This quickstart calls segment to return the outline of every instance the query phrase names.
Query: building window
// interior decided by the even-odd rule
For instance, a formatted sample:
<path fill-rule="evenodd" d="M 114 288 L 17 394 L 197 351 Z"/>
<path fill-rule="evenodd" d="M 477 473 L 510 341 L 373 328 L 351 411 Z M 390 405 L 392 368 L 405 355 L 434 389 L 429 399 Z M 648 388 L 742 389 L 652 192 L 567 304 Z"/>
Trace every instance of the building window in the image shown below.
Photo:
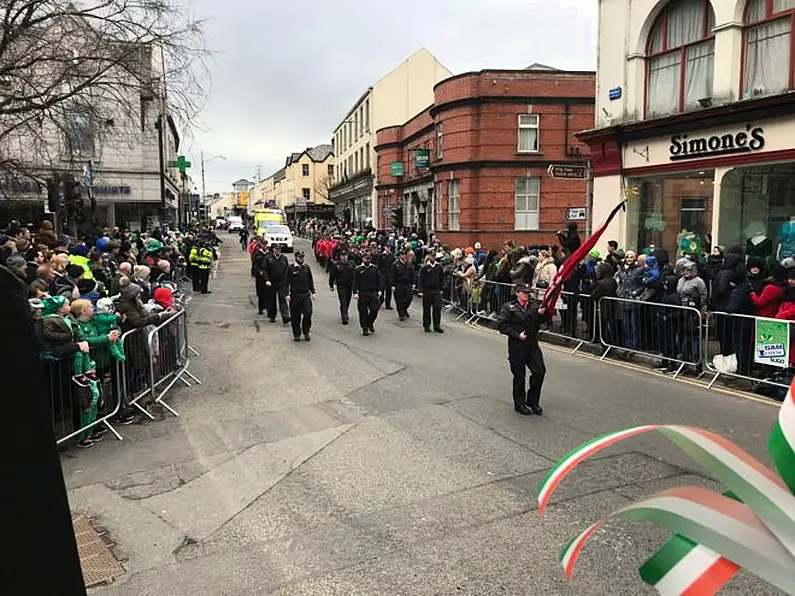
<path fill-rule="evenodd" d="M 680 0 L 670 2 L 657 18 L 650 35 L 647 48 L 646 117 L 655 117 L 697 109 L 701 100 L 711 99 L 713 88 L 714 62 L 714 15 L 709 0 Z"/>
<path fill-rule="evenodd" d="M 362 170 L 365 168 L 364 163 L 364 148 L 360 148 L 359 153 L 359 162 Z"/>
<path fill-rule="evenodd" d="M 358 120 L 359 128 L 359 132 L 360 136 L 363 136 L 364 132 L 364 106 L 362 105 L 359 109 L 359 116 Z"/>
<path fill-rule="evenodd" d="M 328 164 L 327 169 L 327 174 L 329 178 L 333 178 L 334 174 L 334 165 L 332 164 Z"/>
<path fill-rule="evenodd" d="M 518 152 L 537 152 L 539 143 L 539 116 L 536 114 L 520 114 L 518 117 Z"/>
<path fill-rule="evenodd" d="M 795 35 L 795 0 L 751 0 L 747 4 L 745 18 L 746 28 L 744 34 L 745 43 L 744 52 L 743 95 L 749 97 L 778 94 L 795 87 L 795 51 L 791 42 Z"/>
<path fill-rule="evenodd" d="M 354 168 L 353 173 L 358 173 L 360 169 L 359 158 L 359 153 L 357 150 L 354 154 Z"/>
<path fill-rule="evenodd" d="M 359 114 L 358 110 L 354 112 L 352 126 L 353 124 L 353 135 L 354 141 L 358 140 L 359 134 Z"/>
<path fill-rule="evenodd" d="M 369 104 L 369 100 L 368 98 L 365 102 L 364 112 L 365 122 L 365 130 L 368 134 L 370 131 L 370 123 Z"/>
<path fill-rule="evenodd" d="M 306 177 L 309 176 L 310 173 L 309 164 L 302 164 L 302 176 Z"/>
<path fill-rule="evenodd" d="M 448 229 L 451 231 L 460 231 L 460 180 L 450 180 L 448 183 Z"/>
<path fill-rule="evenodd" d="M 95 156 L 95 131 L 93 114 L 87 106 L 76 105 L 66 110 L 63 129 L 64 157 L 71 158 L 86 158 Z"/>
<path fill-rule="evenodd" d="M 355 173 L 353 166 L 353 157 L 351 154 L 348 158 L 348 172 L 351 176 Z"/>
<path fill-rule="evenodd" d="M 443 126 L 441 122 L 436 125 L 436 154 L 438 159 L 441 159 L 443 156 Z"/>
<path fill-rule="evenodd" d="M 370 168 L 370 145 L 368 142 L 365 147 L 365 168 L 368 169 Z"/>
<path fill-rule="evenodd" d="M 685 174 L 666 175 L 627 179 L 627 184 L 632 195 L 638 197 L 627 203 L 627 249 L 641 251 L 652 246 L 667 250 L 673 263 L 675 258 L 687 254 L 699 257 L 704 253 L 710 252 L 712 214 L 714 171 L 708 170 L 701 172 L 693 172 Z"/>
<path fill-rule="evenodd" d="M 539 230 L 539 210 L 540 178 L 534 177 L 526 177 L 524 178 L 517 178 L 515 184 L 515 230 Z"/>
<path fill-rule="evenodd" d="M 309 201 L 311 197 L 311 189 L 309 188 L 302 188 L 302 195 L 305 200 Z"/>
<path fill-rule="evenodd" d="M 438 181 L 435 185 L 435 189 L 433 198 L 433 202 L 435 207 L 435 220 L 433 223 L 433 230 L 443 230 L 443 209 L 442 183 Z"/>

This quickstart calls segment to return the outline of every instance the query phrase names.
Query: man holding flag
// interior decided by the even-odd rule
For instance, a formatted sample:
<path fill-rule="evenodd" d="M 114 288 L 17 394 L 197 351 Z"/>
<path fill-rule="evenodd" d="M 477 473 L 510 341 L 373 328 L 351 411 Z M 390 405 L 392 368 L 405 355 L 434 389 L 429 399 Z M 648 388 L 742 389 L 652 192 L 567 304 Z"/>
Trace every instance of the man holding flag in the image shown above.
<path fill-rule="evenodd" d="M 522 415 L 541 415 L 543 411 L 540 405 L 540 395 L 546 371 L 543 356 L 537 339 L 543 321 L 554 316 L 555 308 L 563 288 L 563 284 L 577 269 L 578 265 L 594 247 L 615 216 L 624 206 L 626 201 L 621 201 L 611 212 L 605 222 L 570 255 L 560 267 L 544 294 L 540 304 L 537 308 L 529 303 L 530 287 L 523 283 L 516 287 L 517 299 L 504 305 L 498 317 L 498 331 L 508 337 L 509 361 L 513 379 L 513 397 L 515 410 Z M 526 369 L 532 371 L 529 386 L 525 391 Z"/>

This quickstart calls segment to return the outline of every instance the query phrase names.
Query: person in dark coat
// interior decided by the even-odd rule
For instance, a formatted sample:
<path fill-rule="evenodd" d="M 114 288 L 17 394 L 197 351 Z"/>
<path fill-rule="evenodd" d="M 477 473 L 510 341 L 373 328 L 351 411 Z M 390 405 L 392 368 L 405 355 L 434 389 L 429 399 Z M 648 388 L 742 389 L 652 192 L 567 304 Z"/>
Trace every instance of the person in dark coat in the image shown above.
<path fill-rule="evenodd" d="M 395 300 L 400 322 L 410 317 L 408 310 L 411 304 L 413 297 L 413 289 L 416 282 L 416 272 L 413 264 L 409 258 L 410 250 L 403 250 L 400 254 L 398 259 L 393 263 L 392 270 L 391 279 L 394 284 Z"/>
<path fill-rule="evenodd" d="M 437 262 L 435 253 L 431 252 L 428 256 L 428 262 L 421 267 L 418 278 L 418 286 L 419 294 L 422 298 L 423 308 L 423 328 L 426 333 L 431 333 L 431 323 L 433 323 L 433 330 L 439 333 L 445 333 L 441 326 L 441 310 L 442 306 L 441 295 L 444 285 L 444 273 L 442 265 Z"/>
<path fill-rule="evenodd" d="M 353 280 L 355 273 L 355 265 L 349 260 L 347 252 L 340 252 L 338 260 L 332 260 L 329 265 L 329 285 L 332 292 L 337 288 L 337 292 L 340 308 L 341 321 L 343 325 L 348 325 L 349 321 L 349 308 L 353 292 Z"/>
<path fill-rule="evenodd" d="M 381 300 L 386 310 L 392 310 L 392 290 L 394 283 L 392 279 L 392 267 L 395 262 L 395 257 L 389 246 L 385 244 L 382 251 L 378 255 L 376 259 L 376 265 L 385 281 L 385 288 Z"/>
<path fill-rule="evenodd" d="M 538 336 L 542 324 L 548 317 L 546 311 L 531 304 L 529 298 L 532 288 L 526 284 L 521 284 L 516 287 L 516 299 L 503 305 L 499 314 L 497 322 L 499 332 L 508 336 L 508 355 L 513 381 L 513 398 L 515 411 L 523 415 L 541 415 L 543 411 L 540 405 L 540 397 L 546 370 L 543 355 L 539 345 Z M 526 389 L 526 369 L 531 371 L 530 386 Z"/>
<path fill-rule="evenodd" d="M 305 256 L 304 252 L 299 250 L 294 253 L 294 263 L 288 267 L 286 279 L 286 286 L 289 293 L 290 319 L 292 326 L 294 341 L 300 341 L 302 331 L 306 342 L 311 340 L 310 334 L 313 308 L 312 302 L 315 294 L 315 288 L 311 268 L 304 262 Z"/>
<path fill-rule="evenodd" d="M 577 223 L 573 222 L 570 222 L 567 227 L 567 232 L 557 231 L 556 235 L 563 248 L 570 254 L 574 254 L 581 244 L 581 240 L 578 231 Z"/>
<path fill-rule="evenodd" d="M 358 301 L 359 320 L 363 335 L 367 336 L 375 332 L 374 323 L 377 317 L 381 298 L 385 289 L 385 281 L 378 267 L 372 263 L 372 254 L 366 251 L 362 256 L 363 260 L 362 264 L 354 270 L 353 295 Z"/>
<path fill-rule="evenodd" d="M 287 289 L 286 282 L 289 265 L 287 258 L 281 253 L 279 245 L 273 244 L 270 251 L 264 258 L 264 267 L 265 303 L 268 317 L 270 322 L 275 322 L 277 311 L 281 314 L 283 324 L 288 324 L 291 320 L 290 310 L 287 303 Z"/>

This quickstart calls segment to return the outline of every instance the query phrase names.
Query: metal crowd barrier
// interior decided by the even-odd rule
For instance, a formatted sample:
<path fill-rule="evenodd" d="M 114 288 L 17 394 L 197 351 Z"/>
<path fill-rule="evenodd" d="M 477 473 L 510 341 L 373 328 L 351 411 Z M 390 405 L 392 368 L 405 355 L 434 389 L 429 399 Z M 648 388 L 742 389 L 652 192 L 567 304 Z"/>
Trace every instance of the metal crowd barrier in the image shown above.
<path fill-rule="evenodd" d="M 704 365 L 713 376 L 708 386 L 710 389 L 722 374 L 731 378 L 745 380 L 758 386 L 766 386 L 786 391 L 790 384 L 793 368 L 784 360 L 783 355 L 787 353 L 787 346 L 783 345 L 795 333 L 795 324 L 788 321 L 748 315 L 711 312 L 705 321 L 704 346 Z M 772 354 L 762 356 L 763 363 L 756 360 L 757 340 L 766 337 L 769 343 L 779 345 L 783 353 L 779 358 Z M 716 358 L 731 355 L 736 362 L 736 370 L 721 369 L 716 366 Z M 765 327 L 782 330 L 784 325 L 789 325 L 789 338 L 786 334 L 776 339 Z M 795 344 L 790 343 L 789 352 L 795 349 Z"/>
<path fill-rule="evenodd" d="M 602 356 L 602 360 L 613 350 L 621 350 L 626 352 L 661 358 L 663 363 L 668 365 L 668 369 L 676 378 L 688 364 L 700 370 L 703 360 L 702 337 L 702 312 L 696 308 L 612 297 L 604 297 L 599 301 L 598 316 L 599 341 L 606 349 Z"/>

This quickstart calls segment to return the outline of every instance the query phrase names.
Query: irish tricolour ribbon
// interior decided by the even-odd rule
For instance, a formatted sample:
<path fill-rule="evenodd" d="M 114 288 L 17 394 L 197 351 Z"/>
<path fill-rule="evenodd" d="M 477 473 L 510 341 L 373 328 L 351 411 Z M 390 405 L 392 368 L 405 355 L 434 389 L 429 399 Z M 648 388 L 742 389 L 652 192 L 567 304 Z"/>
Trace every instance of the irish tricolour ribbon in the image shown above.
<path fill-rule="evenodd" d="M 557 486 L 582 461 L 616 443 L 642 433 L 654 431 L 660 432 L 701 465 L 728 489 L 723 495 L 701 487 L 687 486 L 661 492 L 621 508 L 587 528 L 564 548 L 559 557 L 566 576 L 570 577 L 578 557 L 589 538 L 612 518 L 647 520 L 667 529 L 675 534 L 640 568 L 641 579 L 666 596 L 681 595 L 694 596 L 715 595 L 742 567 L 788 593 L 795 594 L 795 380 L 778 412 L 767 447 L 778 474 L 720 435 L 699 428 L 681 425 L 647 425 L 616 431 L 589 441 L 569 452 L 550 470 L 540 485 L 538 494 L 539 510 L 542 516 Z"/>

